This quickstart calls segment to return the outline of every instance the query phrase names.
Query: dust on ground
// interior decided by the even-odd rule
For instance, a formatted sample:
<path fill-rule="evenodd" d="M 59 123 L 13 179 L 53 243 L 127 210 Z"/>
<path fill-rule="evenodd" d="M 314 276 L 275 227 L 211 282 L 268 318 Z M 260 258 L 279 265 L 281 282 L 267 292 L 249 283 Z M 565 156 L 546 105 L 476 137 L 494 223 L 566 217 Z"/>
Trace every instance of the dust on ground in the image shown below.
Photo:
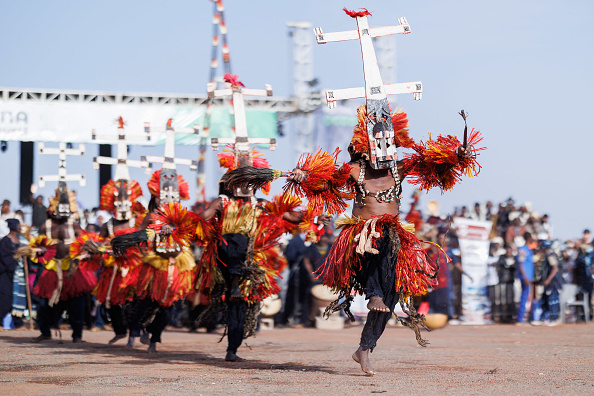
<path fill-rule="evenodd" d="M 378 374 L 367 378 L 350 356 L 358 346 L 361 325 L 341 330 L 292 329 L 263 330 L 241 347 L 237 354 L 247 360 L 239 363 L 224 362 L 226 340 L 218 344 L 222 331 L 214 334 L 186 332 L 182 330 L 165 331 L 157 354 L 148 354 L 145 346 L 139 343 L 133 350 L 124 348 L 126 339 L 114 345 L 106 345 L 113 332 L 83 332 L 84 343 L 72 344 L 70 330 L 62 331 L 62 341 L 57 338 L 38 344 L 30 344 L 30 338 L 39 335 L 37 331 L 6 331 L 0 333 L 0 395 L 132 394 L 155 395 L 170 394 L 219 395 L 284 394 L 333 395 L 356 394 L 451 394 L 462 395 L 503 394 L 594 394 L 594 323 L 548 327 L 504 325 L 466 326 L 451 326 L 424 334 L 431 344 L 425 348 L 417 346 L 412 330 L 401 327 L 388 327 L 371 356 L 371 360 Z"/>

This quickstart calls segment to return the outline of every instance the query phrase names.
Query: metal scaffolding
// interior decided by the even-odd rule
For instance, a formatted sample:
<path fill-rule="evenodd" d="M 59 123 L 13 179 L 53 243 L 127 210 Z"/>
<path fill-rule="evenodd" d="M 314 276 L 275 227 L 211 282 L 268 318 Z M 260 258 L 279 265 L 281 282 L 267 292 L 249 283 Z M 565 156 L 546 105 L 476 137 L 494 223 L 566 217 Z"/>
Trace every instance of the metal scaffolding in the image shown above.
<path fill-rule="evenodd" d="M 320 95 L 312 93 L 312 89 L 317 83 L 314 77 L 312 24 L 308 22 L 290 22 L 286 24 L 290 29 L 289 34 L 292 39 L 293 47 L 293 95 L 296 102 L 296 109 L 293 115 L 297 136 L 297 150 L 299 154 L 310 152 L 314 151 L 314 116 L 313 111 L 322 104 Z"/>
<path fill-rule="evenodd" d="M 202 95 L 169 94 L 157 93 L 153 94 L 141 93 L 121 93 L 98 91 L 41 90 L 13 88 L 0 88 L 0 100 L 4 101 L 55 102 L 102 103 L 115 104 L 180 105 L 194 107 L 205 106 L 209 100 L 213 100 L 213 106 L 222 106 L 226 103 L 224 99 L 209 99 L 206 94 Z M 267 97 L 245 99 L 245 107 L 250 109 L 269 110 L 280 112 L 298 112 L 297 98 Z"/>

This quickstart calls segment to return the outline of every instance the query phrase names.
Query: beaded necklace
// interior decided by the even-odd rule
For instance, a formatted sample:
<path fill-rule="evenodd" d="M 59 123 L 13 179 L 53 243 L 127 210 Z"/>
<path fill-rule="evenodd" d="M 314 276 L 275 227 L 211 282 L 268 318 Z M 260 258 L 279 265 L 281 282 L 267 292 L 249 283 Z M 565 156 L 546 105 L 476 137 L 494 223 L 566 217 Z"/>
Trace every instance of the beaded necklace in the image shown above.
<path fill-rule="evenodd" d="M 394 180 L 395 184 L 389 188 L 373 193 L 365 189 L 364 179 L 366 168 L 366 162 L 363 158 L 359 160 L 360 167 L 360 171 L 356 186 L 361 194 L 361 200 L 358 202 L 365 205 L 365 201 L 368 196 L 375 198 L 379 203 L 391 202 L 395 199 L 400 199 L 400 195 L 402 191 L 401 186 L 401 182 L 399 178 L 398 171 L 396 166 L 390 168 L 390 172 Z"/>

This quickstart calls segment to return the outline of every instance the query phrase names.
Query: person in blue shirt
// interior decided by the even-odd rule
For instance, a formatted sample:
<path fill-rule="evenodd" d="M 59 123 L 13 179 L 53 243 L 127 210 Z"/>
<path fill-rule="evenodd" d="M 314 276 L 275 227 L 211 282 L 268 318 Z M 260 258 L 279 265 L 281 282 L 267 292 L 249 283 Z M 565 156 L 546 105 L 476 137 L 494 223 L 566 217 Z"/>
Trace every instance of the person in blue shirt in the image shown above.
<path fill-rule="evenodd" d="M 517 322 L 520 323 L 525 323 L 526 305 L 532 292 L 534 274 L 535 270 L 534 266 L 533 253 L 529 246 L 533 241 L 532 236 L 529 232 L 525 232 L 523 236 L 525 243 L 524 245 L 518 248 L 518 275 L 522 285 L 522 289 L 518 311 Z"/>

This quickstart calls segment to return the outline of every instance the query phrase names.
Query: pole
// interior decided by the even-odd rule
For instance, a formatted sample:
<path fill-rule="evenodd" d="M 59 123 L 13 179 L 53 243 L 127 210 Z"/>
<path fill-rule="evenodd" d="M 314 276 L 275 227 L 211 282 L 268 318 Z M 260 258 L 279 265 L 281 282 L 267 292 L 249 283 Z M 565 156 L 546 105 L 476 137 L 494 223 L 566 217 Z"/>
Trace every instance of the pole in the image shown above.
<path fill-rule="evenodd" d="M 29 330 L 34 330 L 33 325 L 32 308 L 29 281 L 28 262 L 25 256 L 22 258 L 24 266 L 25 282 L 26 290 L 27 304 L 27 308 L 29 312 Z"/>

